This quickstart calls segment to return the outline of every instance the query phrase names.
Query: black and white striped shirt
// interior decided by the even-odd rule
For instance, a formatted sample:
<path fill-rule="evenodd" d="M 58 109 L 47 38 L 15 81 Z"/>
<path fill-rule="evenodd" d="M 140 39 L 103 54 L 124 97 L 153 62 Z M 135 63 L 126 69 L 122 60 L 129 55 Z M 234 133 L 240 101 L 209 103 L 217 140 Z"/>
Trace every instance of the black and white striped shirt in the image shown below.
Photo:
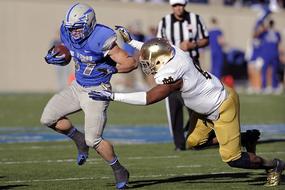
<path fill-rule="evenodd" d="M 208 30 L 207 29 L 202 18 L 197 14 L 190 12 L 185 11 L 184 18 L 181 20 L 177 20 L 174 15 L 173 13 L 169 14 L 162 18 L 160 22 L 159 23 L 158 28 L 157 37 L 161 37 L 166 38 L 174 45 L 178 47 L 179 47 L 181 42 L 186 40 L 193 41 L 198 41 L 196 40 L 202 39 L 209 38 Z M 199 53 L 198 49 L 194 49 L 189 51 L 190 57 L 197 61 L 199 57 Z"/>

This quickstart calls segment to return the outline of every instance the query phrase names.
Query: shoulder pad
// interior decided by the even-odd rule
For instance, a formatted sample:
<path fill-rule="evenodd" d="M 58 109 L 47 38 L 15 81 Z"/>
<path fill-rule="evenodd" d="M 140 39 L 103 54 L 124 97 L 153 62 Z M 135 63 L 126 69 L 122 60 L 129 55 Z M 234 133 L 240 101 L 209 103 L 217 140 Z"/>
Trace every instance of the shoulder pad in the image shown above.
<path fill-rule="evenodd" d="M 113 30 L 106 26 L 99 24 L 97 24 L 93 32 L 89 38 L 88 41 L 89 47 L 94 51 L 105 51 L 102 49 L 106 49 L 108 46 L 104 44 L 110 44 L 113 41 L 110 39 L 113 39 L 115 35 L 115 41 L 116 39 L 116 34 Z M 108 40 L 108 43 L 107 42 Z"/>
<path fill-rule="evenodd" d="M 102 51 L 107 51 L 112 49 L 116 44 L 117 37 L 118 36 L 114 35 L 112 36 L 106 40 L 102 47 Z"/>

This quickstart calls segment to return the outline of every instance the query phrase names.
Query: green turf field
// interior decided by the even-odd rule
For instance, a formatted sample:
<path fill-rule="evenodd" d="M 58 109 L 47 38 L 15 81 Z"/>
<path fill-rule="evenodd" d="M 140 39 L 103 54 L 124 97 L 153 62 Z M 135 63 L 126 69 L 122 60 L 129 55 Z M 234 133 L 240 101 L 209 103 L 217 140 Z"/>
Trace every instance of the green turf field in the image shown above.
<path fill-rule="evenodd" d="M 269 189 L 262 186 L 266 178 L 264 171 L 254 171 L 239 169 L 233 169 L 224 164 L 220 159 L 216 148 L 206 150 L 198 151 L 174 152 L 171 144 L 151 144 L 147 145 L 116 145 L 116 149 L 120 156 L 120 160 L 129 170 L 131 174 L 130 183 L 132 189 L 168 190 L 185 189 L 215 189 L 219 190 L 228 189 Z M 1 157 L 0 168 L 1 173 L 0 178 L 0 189 L 53 189 L 63 190 L 76 189 L 81 190 L 96 189 L 101 190 L 114 189 L 113 178 L 111 170 L 95 153 L 91 153 L 88 163 L 80 167 L 75 164 L 74 156 L 76 155 L 75 147 L 67 142 L 61 142 L 57 143 L 36 143 L 14 144 L 2 144 L 0 148 Z M 280 143 L 260 144 L 257 151 L 263 156 L 270 158 L 277 157 L 285 159 L 284 142 Z M 276 189 L 284 189 L 285 184 Z"/>
<path fill-rule="evenodd" d="M 51 96 L 51 94 L 0 94 L 0 127 L 36 127 L 40 125 L 39 121 L 43 108 Z M 280 96 L 268 95 L 251 96 L 249 95 L 240 95 L 241 107 L 241 124 L 268 124 L 285 123 L 285 95 Z M 114 102 L 112 102 L 108 112 L 108 124 L 163 124 L 167 123 L 167 121 L 164 102 L 160 102 L 154 105 L 144 106 L 137 106 Z M 71 117 L 74 122 L 82 125 L 83 121 L 81 113 L 77 113 Z"/>
<path fill-rule="evenodd" d="M 116 144 L 115 148 L 122 163 L 129 169 L 131 174 L 130 183 L 130 189 L 152 190 L 201 189 L 215 189 L 219 190 L 238 189 L 285 189 L 285 178 L 283 177 L 282 185 L 277 188 L 264 188 L 263 183 L 267 180 L 263 170 L 254 170 L 232 169 L 222 162 L 219 156 L 217 148 L 197 151 L 174 152 L 172 143 L 165 144 Z M 89 161 L 84 166 L 78 167 L 75 162 L 76 154 L 76 147 L 71 142 L 44 142 L 42 143 L 22 143 L 0 144 L 0 189 L 32 189 L 37 190 L 42 189 L 75 190 L 88 189 L 103 190 L 114 189 L 113 176 L 110 168 L 91 150 Z M 0 95 L 0 128 L 27 127 L 40 127 L 39 120 L 43 108 L 51 95 L 35 94 L 16 95 L 12 94 Z M 246 124 L 272 124 L 285 123 L 285 96 L 255 96 L 241 95 L 241 123 Z M 111 103 L 109 111 L 109 124 L 166 124 L 164 103 L 146 107 L 128 105 L 120 103 Z M 259 143 L 257 151 L 260 155 L 270 159 L 276 157 L 285 160 L 285 142 Z M 82 124 L 81 114 L 77 114 L 71 118 L 76 124 Z"/>

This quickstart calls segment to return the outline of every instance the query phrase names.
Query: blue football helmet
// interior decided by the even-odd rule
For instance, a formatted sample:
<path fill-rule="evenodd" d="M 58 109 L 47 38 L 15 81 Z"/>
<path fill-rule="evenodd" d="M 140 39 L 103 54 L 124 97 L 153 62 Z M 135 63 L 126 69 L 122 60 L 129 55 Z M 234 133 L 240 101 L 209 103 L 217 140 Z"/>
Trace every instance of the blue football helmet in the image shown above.
<path fill-rule="evenodd" d="M 66 29 L 72 42 L 79 44 L 80 43 L 84 41 L 92 32 L 96 24 L 96 17 L 93 8 L 88 5 L 79 3 L 75 3 L 77 4 L 72 5 L 67 12 L 64 20 L 63 23 L 64 28 Z"/>

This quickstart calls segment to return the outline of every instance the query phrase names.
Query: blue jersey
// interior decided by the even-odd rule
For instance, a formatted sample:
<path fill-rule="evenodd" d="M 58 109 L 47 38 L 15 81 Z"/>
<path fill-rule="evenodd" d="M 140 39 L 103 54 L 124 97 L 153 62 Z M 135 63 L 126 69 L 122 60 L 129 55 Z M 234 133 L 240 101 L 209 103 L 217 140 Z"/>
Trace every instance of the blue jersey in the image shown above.
<path fill-rule="evenodd" d="M 264 31 L 263 33 L 259 35 L 260 36 L 254 38 L 252 42 L 252 52 L 250 60 L 253 61 L 262 56 L 262 52 L 264 41 L 265 35 Z"/>
<path fill-rule="evenodd" d="M 216 28 L 209 31 L 209 35 L 210 45 L 209 43 L 211 50 L 211 51 L 215 52 L 219 53 L 217 52 L 222 52 L 223 50 L 222 51 L 222 47 L 219 43 L 218 38 L 223 35 L 222 31 L 220 29 Z"/>
<path fill-rule="evenodd" d="M 279 53 L 279 45 L 281 42 L 281 37 L 280 33 L 273 30 L 269 30 L 265 32 L 264 36 L 263 51 L 262 50 L 263 57 L 278 57 Z"/>
<path fill-rule="evenodd" d="M 254 38 L 252 42 L 252 53 L 250 59 L 252 61 L 256 60 L 257 58 L 262 57 L 263 46 L 265 34 L 263 31 L 263 33 L 259 35 L 260 36 Z M 257 7 L 260 11 L 259 15 L 254 27 L 254 31 L 258 30 L 258 26 L 259 27 L 263 24 L 265 20 L 271 13 L 271 11 L 267 5 L 257 5 Z"/>
<path fill-rule="evenodd" d="M 69 49 L 75 63 L 75 77 L 77 82 L 82 86 L 87 87 L 100 85 L 102 83 L 109 83 L 112 75 L 110 71 L 114 70 L 116 63 L 107 55 L 106 55 L 109 49 L 105 49 L 104 46 L 107 41 L 110 43 L 110 40 L 114 42 L 116 39 L 116 33 L 110 28 L 106 26 L 100 24 L 96 24 L 95 28 L 88 38 L 81 44 L 76 44 L 71 41 L 68 34 L 63 25 L 61 27 L 61 40 L 68 49 Z"/>

